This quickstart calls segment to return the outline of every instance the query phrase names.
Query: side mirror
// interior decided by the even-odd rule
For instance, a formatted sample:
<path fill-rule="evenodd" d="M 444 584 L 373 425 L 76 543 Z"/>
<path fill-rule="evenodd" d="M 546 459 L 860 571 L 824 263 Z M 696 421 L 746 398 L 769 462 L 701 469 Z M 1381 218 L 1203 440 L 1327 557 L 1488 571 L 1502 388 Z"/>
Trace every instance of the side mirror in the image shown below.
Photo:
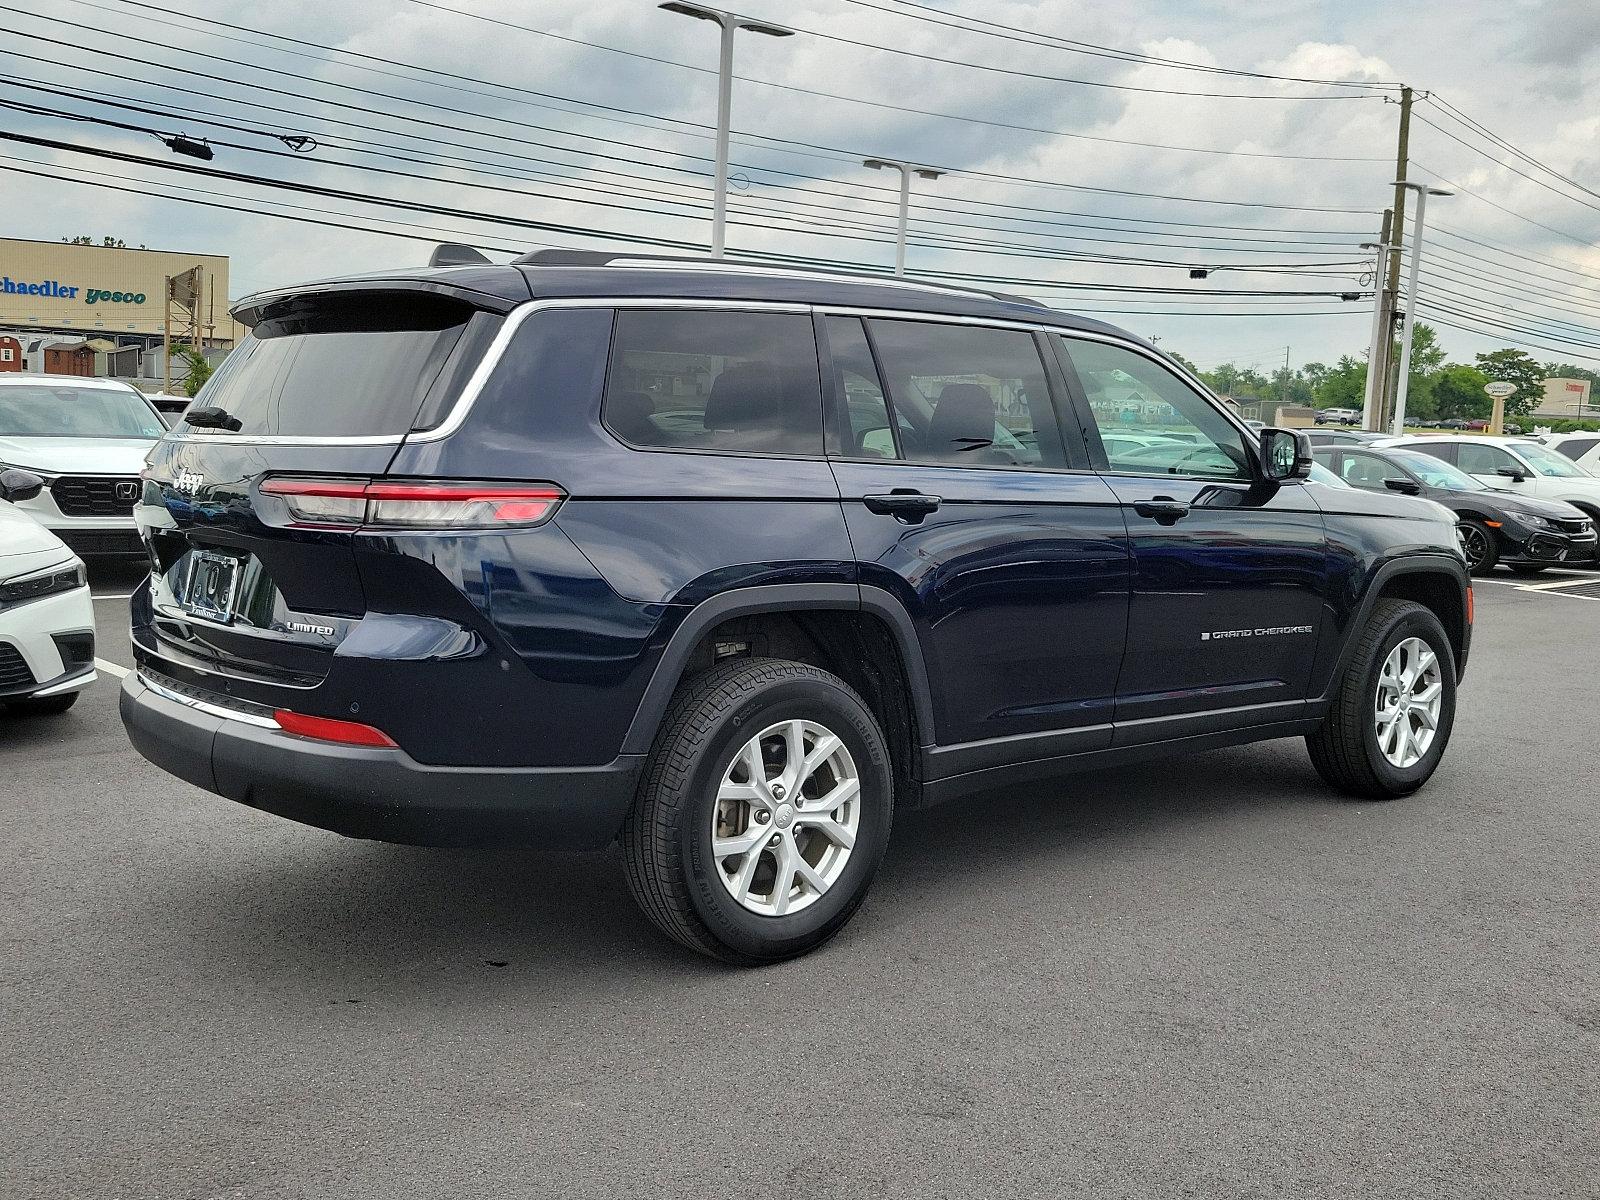
<path fill-rule="evenodd" d="M 1502 467 L 1497 469 L 1497 474 L 1509 478 L 1514 482 L 1524 482 L 1527 477 L 1525 473 L 1520 470 L 1513 468 Z"/>
<path fill-rule="evenodd" d="M 1422 490 L 1421 486 L 1413 480 L 1407 479 L 1387 479 L 1384 484 L 1389 490 L 1408 495 L 1419 495 Z"/>
<path fill-rule="evenodd" d="M 1302 433 L 1282 428 L 1266 428 L 1260 431 L 1259 456 L 1263 475 L 1269 480 L 1282 481 L 1309 477 L 1313 461 L 1311 441 Z"/>
<path fill-rule="evenodd" d="M 15 503 L 30 500 L 38 496 L 43 489 L 44 483 L 40 477 L 30 472 L 15 468 L 8 468 L 0 472 L 0 500 Z"/>

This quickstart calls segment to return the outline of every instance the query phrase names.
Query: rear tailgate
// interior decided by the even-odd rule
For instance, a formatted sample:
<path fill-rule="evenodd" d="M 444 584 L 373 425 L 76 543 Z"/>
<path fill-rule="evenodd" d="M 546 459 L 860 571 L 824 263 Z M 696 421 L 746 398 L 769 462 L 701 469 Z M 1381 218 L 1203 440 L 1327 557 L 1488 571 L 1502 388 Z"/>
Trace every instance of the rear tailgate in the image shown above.
<path fill-rule="evenodd" d="M 360 482 L 383 476 L 406 432 L 438 422 L 477 366 L 502 321 L 504 306 L 489 312 L 479 298 L 426 290 L 373 289 L 302 293 L 273 298 L 248 309 L 254 328 L 202 390 L 190 409 L 213 409 L 210 428 L 182 421 L 152 451 L 135 515 L 153 562 L 150 587 L 135 597 L 133 630 L 142 668 L 182 683 L 268 704 L 283 703 L 285 688 L 312 689 L 328 674 L 336 650 L 367 610 L 350 529 L 295 520 L 285 497 L 262 492 L 263 480 L 332 478 Z"/>

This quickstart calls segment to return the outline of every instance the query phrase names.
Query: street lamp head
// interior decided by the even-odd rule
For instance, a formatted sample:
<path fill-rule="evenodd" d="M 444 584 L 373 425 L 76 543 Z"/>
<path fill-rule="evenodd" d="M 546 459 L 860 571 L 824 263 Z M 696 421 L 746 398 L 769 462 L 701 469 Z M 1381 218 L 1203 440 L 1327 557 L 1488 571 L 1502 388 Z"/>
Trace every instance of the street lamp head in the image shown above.
<path fill-rule="evenodd" d="M 867 159 L 863 161 L 863 166 L 873 169 L 884 169 L 898 166 L 898 164 L 878 159 Z"/>
<path fill-rule="evenodd" d="M 725 27 L 730 25 L 734 28 L 777 37 L 792 36 L 796 31 L 767 23 L 745 18 L 733 13 L 681 0 L 670 0 L 657 6 L 661 9 L 681 15 L 715 22 Z"/>
<path fill-rule="evenodd" d="M 915 171 L 918 177 L 927 180 L 933 180 L 942 176 L 945 172 L 929 168 L 919 168 Z"/>
<path fill-rule="evenodd" d="M 1455 194 L 1451 190 L 1439 188 L 1426 184 L 1403 180 L 1397 180 L 1392 182 L 1391 186 L 1400 187 L 1416 192 L 1425 192 L 1429 195 L 1438 196 L 1449 196 Z"/>

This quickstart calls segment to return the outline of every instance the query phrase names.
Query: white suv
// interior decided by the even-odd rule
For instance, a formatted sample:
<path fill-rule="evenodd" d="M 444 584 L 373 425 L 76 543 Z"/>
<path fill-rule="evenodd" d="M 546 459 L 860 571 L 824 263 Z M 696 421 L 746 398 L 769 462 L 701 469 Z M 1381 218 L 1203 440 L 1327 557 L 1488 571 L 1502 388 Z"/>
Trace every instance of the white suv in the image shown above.
<path fill-rule="evenodd" d="M 1547 435 L 1540 439 L 1543 444 L 1557 451 L 1592 473 L 1600 475 L 1600 432 L 1581 432 Z"/>
<path fill-rule="evenodd" d="M 81 555 L 143 555 L 131 512 L 139 496 L 145 455 L 167 429 L 157 409 L 132 386 L 111 380 L 40 374 L 0 374 L 0 469 L 16 467 L 41 477 L 46 487 L 36 498 L 18 505 Z"/>
<path fill-rule="evenodd" d="M 1403 447 L 1421 451 L 1447 461 L 1490 487 L 1544 499 L 1564 501 L 1585 512 L 1592 519 L 1600 523 L 1600 478 L 1590 473 L 1585 467 L 1546 445 L 1527 438 L 1499 438 L 1469 435 L 1408 436 L 1379 443 L 1381 447 Z"/>

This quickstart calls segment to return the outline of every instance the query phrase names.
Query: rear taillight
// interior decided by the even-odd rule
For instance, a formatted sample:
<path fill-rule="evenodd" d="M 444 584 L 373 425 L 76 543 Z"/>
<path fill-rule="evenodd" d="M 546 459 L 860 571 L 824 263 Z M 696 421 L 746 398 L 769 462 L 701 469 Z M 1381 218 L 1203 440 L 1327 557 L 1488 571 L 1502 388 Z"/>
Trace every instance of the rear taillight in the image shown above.
<path fill-rule="evenodd" d="M 551 484 L 519 485 L 401 482 L 321 479 L 269 478 L 260 485 L 262 494 L 283 499 L 296 525 L 324 528 L 375 527 L 413 529 L 445 529 L 519 527 L 535 526 L 550 518 L 565 494 Z"/>
<path fill-rule="evenodd" d="M 396 743 L 384 732 L 370 725 L 337 719 L 313 716 L 280 709 L 274 712 L 274 721 L 286 732 L 302 737 L 354 746 L 396 748 Z"/>

